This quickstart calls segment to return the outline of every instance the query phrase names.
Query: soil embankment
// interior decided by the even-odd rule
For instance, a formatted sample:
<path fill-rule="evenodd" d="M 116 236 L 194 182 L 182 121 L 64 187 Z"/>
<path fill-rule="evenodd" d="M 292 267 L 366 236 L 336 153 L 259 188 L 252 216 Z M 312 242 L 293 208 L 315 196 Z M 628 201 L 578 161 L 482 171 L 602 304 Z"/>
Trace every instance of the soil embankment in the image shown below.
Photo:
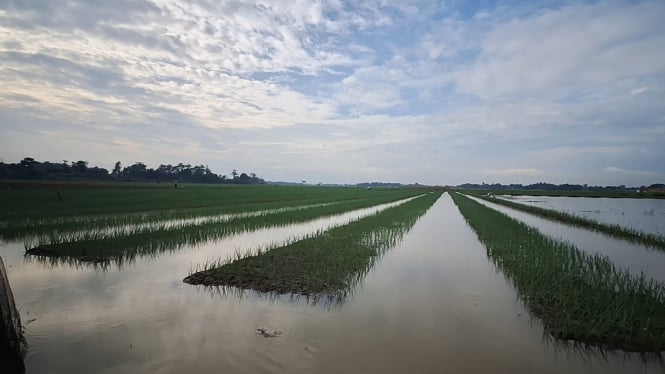
<path fill-rule="evenodd" d="M 13 295 L 8 281 L 7 274 L 2 258 L 0 258 L 0 371 L 4 373 L 21 373 L 25 372 L 25 368 L 23 360 L 27 346 L 24 338 L 19 314 L 15 306 Z"/>

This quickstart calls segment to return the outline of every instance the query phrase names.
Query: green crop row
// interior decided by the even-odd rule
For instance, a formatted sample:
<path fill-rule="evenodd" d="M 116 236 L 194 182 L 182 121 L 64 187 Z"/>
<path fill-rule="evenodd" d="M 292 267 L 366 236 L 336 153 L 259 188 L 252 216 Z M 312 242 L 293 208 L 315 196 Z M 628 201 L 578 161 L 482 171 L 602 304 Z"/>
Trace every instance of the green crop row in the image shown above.
<path fill-rule="evenodd" d="M 531 227 L 459 194 L 453 193 L 452 197 L 466 220 L 486 247 L 488 255 L 499 269 L 513 282 L 521 298 L 532 313 L 541 319 L 546 331 L 556 338 L 609 348 L 643 352 L 657 352 L 665 350 L 665 285 L 643 276 L 635 276 L 617 267 L 605 256 L 587 254 L 570 244 L 550 238 Z"/>
<path fill-rule="evenodd" d="M 663 250 L 665 250 L 665 237 L 660 235 L 652 234 L 614 224 L 606 224 L 590 219 L 566 213 L 544 208 L 531 206 L 514 202 L 499 198 L 477 195 L 478 198 L 515 209 L 529 213 L 545 218 L 564 223 L 576 226 L 590 229 L 607 234 L 614 237 L 627 240 Z"/>
<path fill-rule="evenodd" d="M 247 186 L 242 188 L 238 187 L 201 187 L 174 191 L 162 189 L 136 188 L 110 188 L 91 190 L 69 190 L 63 193 L 63 201 L 50 202 L 34 207 L 35 202 L 40 202 L 43 191 L 15 191 L 14 200 L 6 201 L 7 209 L 2 212 L 13 219 L 0 220 L 0 238 L 7 240 L 48 235 L 52 233 L 75 232 L 172 220 L 193 219 L 197 217 L 252 212 L 355 200 L 373 198 L 390 195 L 394 197 L 407 197 L 417 193 L 412 190 L 402 189 L 367 190 L 355 188 L 285 187 L 263 187 Z M 11 196 L 10 191 L 0 191 L 0 201 Z M 114 203 L 118 205 L 119 213 L 114 213 L 111 208 Z M 78 204 L 85 204 L 85 214 L 81 214 Z"/>
<path fill-rule="evenodd" d="M 136 255 L 149 255 L 178 248 L 187 245 L 193 245 L 239 233 L 274 226 L 281 226 L 369 207 L 402 199 L 402 195 L 388 194 L 366 199 L 346 201 L 335 204 L 318 205 L 309 208 L 284 210 L 273 212 L 264 212 L 260 214 L 233 216 L 222 222 L 213 220 L 201 223 L 161 226 L 150 226 L 126 234 L 123 230 L 85 233 L 80 237 L 72 238 L 67 235 L 44 237 L 42 242 L 34 244 L 30 241 L 26 243 L 26 254 L 38 256 L 75 258 L 88 261 L 124 261 Z"/>
<path fill-rule="evenodd" d="M 211 286 L 234 287 L 281 294 L 287 293 L 314 296 L 322 294 L 329 298 L 343 298 L 364 276 L 381 254 L 398 243 L 403 236 L 439 197 L 441 192 L 427 194 L 404 203 L 342 226 L 318 233 L 314 236 L 275 248 L 248 255 L 211 263 L 204 265 L 204 269 L 191 274 L 183 280 L 187 283 Z"/>

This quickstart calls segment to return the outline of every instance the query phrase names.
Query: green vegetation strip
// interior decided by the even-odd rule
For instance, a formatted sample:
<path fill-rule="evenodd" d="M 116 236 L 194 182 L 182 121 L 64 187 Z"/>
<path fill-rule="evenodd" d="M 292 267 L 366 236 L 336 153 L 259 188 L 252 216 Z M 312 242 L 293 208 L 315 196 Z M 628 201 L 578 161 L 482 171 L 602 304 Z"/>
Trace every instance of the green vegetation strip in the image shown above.
<path fill-rule="evenodd" d="M 326 216 L 343 213 L 399 200 L 406 196 L 400 195 L 388 194 L 369 199 L 347 201 L 336 204 L 319 206 L 304 209 L 292 210 L 249 216 L 240 216 L 224 222 L 215 222 L 200 224 L 185 225 L 165 228 L 150 228 L 127 235 L 113 236 L 114 232 L 110 232 L 111 237 L 87 238 L 71 241 L 64 241 L 58 236 L 49 237 L 49 242 L 41 243 L 35 247 L 27 249 L 26 254 L 39 256 L 75 258 L 86 261 L 101 261 L 110 260 L 123 261 L 132 258 L 137 255 L 149 255 L 178 248 L 187 245 L 193 245 L 239 233 L 267 227 L 285 225 L 302 222 Z M 411 191 L 412 196 L 418 192 Z M 70 237 L 65 235 L 65 239 Z"/>
<path fill-rule="evenodd" d="M 453 199 L 469 224 L 486 247 L 489 256 L 496 265 L 514 283 L 521 298 L 533 314 L 542 319 L 546 331 L 556 338 L 575 341 L 607 348 L 641 352 L 659 352 L 665 350 L 665 286 L 643 276 L 637 277 L 615 267 L 607 257 L 587 254 L 567 243 L 555 240 L 520 222 L 459 194 L 452 193 Z"/>
<path fill-rule="evenodd" d="M 474 195 L 474 196 L 490 202 L 505 206 L 556 221 L 576 226 L 590 229 L 610 235 L 614 237 L 627 240 L 663 250 L 665 249 L 665 237 L 659 235 L 647 233 L 613 224 L 604 224 L 597 221 L 558 211 L 517 203 L 500 198 L 496 198 L 480 195 Z"/>
<path fill-rule="evenodd" d="M 80 216 L 62 217 L 57 219 L 35 220 L 24 222 L 8 224 L 0 228 L 0 239 L 13 240 L 33 237 L 37 239 L 41 237 L 61 236 L 66 233 L 73 233 L 74 236 L 84 232 L 88 233 L 109 230 L 135 230 L 147 225 L 163 225 L 173 222 L 191 220 L 210 220 L 219 219 L 224 215 L 261 214 L 269 211 L 307 208 L 318 205 L 373 199 L 377 198 L 376 194 L 368 196 L 370 197 L 344 200 L 326 200 L 317 199 L 281 201 L 262 203 L 254 203 L 186 209 L 105 215 Z M 392 195 L 396 198 L 402 196 L 407 197 L 412 194 L 401 191 Z"/>
<path fill-rule="evenodd" d="M 428 194 L 345 225 L 331 229 L 312 237 L 246 257 L 206 265 L 204 270 L 191 274 L 183 280 L 187 283 L 210 286 L 228 286 L 267 292 L 312 295 L 326 294 L 330 297 L 343 297 L 364 275 L 372 266 L 376 258 L 389 248 L 393 247 L 439 197 L 441 192 Z"/>
<path fill-rule="evenodd" d="M 162 185 L 133 187 L 120 183 L 116 183 L 117 187 L 73 189 L 63 190 L 57 188 L 38 190 L 0 190 L 0 222 L 12 223 L 31 222 L 37 220 L 60 219 L 73 216 L 123 214 L 229 206 L 240 206 L 275 202 L 304 201 L 328 201 L 364 198 L 371 193 L 397 191 L 399 189 L 378 189 L 370 191 L 360 188 L 299 186 L 231 186 L 209 185 L 189 185 L 176 189 Z"/>
<path fill-rule="evenodd" d="M 6 209 L 0 212 L 0 239 L 10 240 L 38 236 L 122 226 L 143 224 L 168 220 L 189 219 L 204 216 L 245 213 L 271 209 L 294 208 L 299 206 L 374 198 L 390 195 L 396 198 L 412 196 L 418 192 L 406 189 L 385 189 L 368 191 L 356 188 L 294 187 L 273 187 L 257 186 L 235 187 L 197 186 L 182 190 L 168 190 L 157 188 L 111 188 L 91 190 L 69 190 L 63 193 L 63 201 L 55 199 L 54 191 L 0 191 L 0 201 Z M 123 213 L 116 213 L 115 209 L 121 209 Z"/>

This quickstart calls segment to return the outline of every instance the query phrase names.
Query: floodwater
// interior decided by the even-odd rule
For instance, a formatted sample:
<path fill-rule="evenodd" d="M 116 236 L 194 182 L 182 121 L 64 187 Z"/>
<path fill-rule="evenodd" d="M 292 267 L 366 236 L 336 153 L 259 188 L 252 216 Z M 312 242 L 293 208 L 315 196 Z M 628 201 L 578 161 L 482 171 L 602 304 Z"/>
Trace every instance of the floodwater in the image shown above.
<path fill-rule="evenodd" d="M 536 228 L 543 233 L 557 239 L 566 241 L 574 245 L 578 248 L 589 253 L 605 255 L 616 265 L 627 270 L 634 275 L 639 275 L 643 272 L 646 276 L 665 283 L 665 251 L 655 249 L 628 241 L 614 238 L 602 233 L 549 220 L 528 213 L 473 197 L 470 198 L 491 208 L 497 210 Z"/>
<path fill-rule="evenodd" d="M 9 277 L 26 329 L 30 350 L 26 359 L 27 373 L 194 373 L 198 372 L 251 373 L 402 373 L 406 372 L 503 373 L 662 373 L 665 367 L 651 359 L 645 362 L 633 354 L 604 354 L 560 345 L 543 338 L 543 330 L 537 320 L 531 320 L 508 281 L 494 267 L 448 195 L 442 196 L 394 249 L 388 251 L 369 273 L 364 282 L 342 305 L 308 304 L 306 299 L 273 298 L 253 293 L 218 293 L 181 282 L 194 264 L 294 236 L 288 228 L 267 229 L 204 245 L 137 259 L 131 264 L 102 271 L 90 267 L 52 266 L 22 258 L 23 247 L 17 243 L 4 243 L 0 250 L 7 260 Z M 253 331 L 260 326 L 284 331 L 278 338 L 264 338 Z"/>
<path fill-rule="evenodd" d="M 608 224 L 616 224 L 623 227 L 654 234 L 665 235 L 665 199 L 604 198 L 569 197 L 547 196 L 515 196 L 497 195 L 497 197 L 515 201 L 522 204 L 554 210 L 579 216 Z"/>

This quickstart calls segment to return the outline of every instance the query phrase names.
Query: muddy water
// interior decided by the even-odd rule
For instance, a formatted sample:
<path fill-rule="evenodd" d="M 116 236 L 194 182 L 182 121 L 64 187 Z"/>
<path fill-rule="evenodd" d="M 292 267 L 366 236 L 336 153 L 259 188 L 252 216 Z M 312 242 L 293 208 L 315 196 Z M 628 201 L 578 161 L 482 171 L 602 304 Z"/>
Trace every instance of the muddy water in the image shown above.
<path fill-rule="evenodd" d="M 510 216 L 538 229 L 543 233 L 552 237 L 570 242 L 580 249 L 590 253 L 596 253 L 608 256 L 616 265 L 627 270 L 633 274 L 638 275 L 642 273 L 649 277 L 665 283 L 665 251 L 658 250 L 624 240 L 616 239 L 605 234 L 552 221 L 514 209 L 472 197 L 476 201 Z"/>
<path fill-rule="evenodd" d="M 104 272 L 88 268 L 75 269 L 65 265 L 53 267 L 23 260 L 21 246 L 5 244 L 0 249 L 9 260 L 9 277 L 25 323 L 31 348 L 26 361 L 29 373 L 70 373 L 74 372 L 123 373 L 239 372 L 276 373 L 403 372 L 504 373 L 530 372 L 537 373 L 662 373 L 663 367 L 655 364 L 644 365 L 633 356 L 603 359 L 599 356 L 551 345 L 542 339 L 542 329 L 535 320 L 532 324 L 509 284 L 489 263 L 484 251 L 448 196 L 443 196 L 405 237 L 403 242 L 384 256 L 352 298 L 339 306 L 309 305 L 305 301 L 273 300 L 252 293 L 238 299 L 235 294 L 221 295 L 180 282 L 193 263 L 254 245 L 265 235 L 265 242 L 274 240 L 265 229 L 250 236 L 256 242 L 245 242 L 241 239 L 162 254 L 153 259 L 140 258 L 134 264 Z M 263 326 L 284 331 L 280 337 L 265 338 L 253 332 Z"/>
<path fill-rule="evenodd" d="M 653 234 L 665 235 L 665 199 L 603 198 L 567 197 L 539 196 L 498 196 L 527 205 L 545 208 L 572 214 L 608 224 L 614 224 Z"/>

